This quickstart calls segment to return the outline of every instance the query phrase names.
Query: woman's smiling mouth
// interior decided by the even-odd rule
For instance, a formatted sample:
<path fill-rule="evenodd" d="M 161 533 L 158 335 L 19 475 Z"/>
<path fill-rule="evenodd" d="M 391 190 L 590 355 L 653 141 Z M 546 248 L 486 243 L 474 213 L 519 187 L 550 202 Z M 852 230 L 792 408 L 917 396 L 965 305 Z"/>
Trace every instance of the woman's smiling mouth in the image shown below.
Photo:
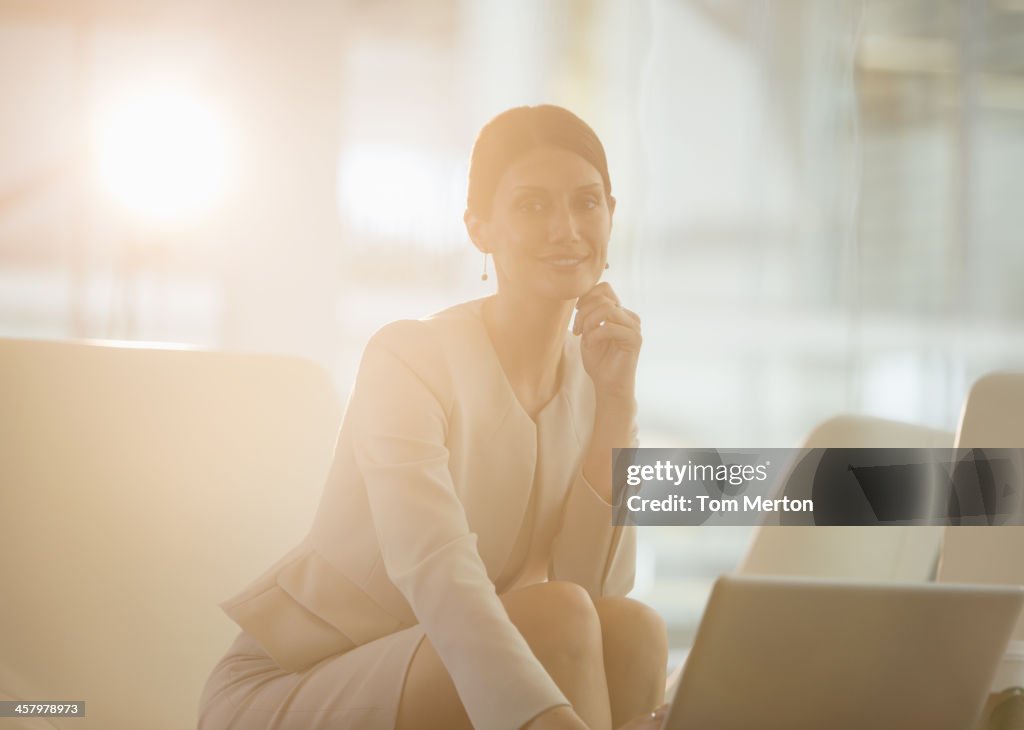
<path fill-rule="evenodd" d="M 580 256 L 554 255 L 556 256 L 541 257 L 541 261 L 559 269 L 570 269 L 587 260 L 590 256 Z"/>

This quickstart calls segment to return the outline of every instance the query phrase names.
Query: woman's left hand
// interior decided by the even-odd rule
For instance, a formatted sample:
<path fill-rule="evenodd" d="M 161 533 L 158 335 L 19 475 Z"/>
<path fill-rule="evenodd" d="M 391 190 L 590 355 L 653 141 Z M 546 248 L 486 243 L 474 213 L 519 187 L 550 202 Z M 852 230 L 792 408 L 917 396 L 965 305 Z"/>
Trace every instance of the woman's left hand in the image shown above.
<path fill-rule="evenodd" d="M 623 307 L 609 283 L 600 282 L 578 299 L 577 310 L 572 333 L 582 336 L 581 351 L 584 368 L 593 381 L 598 397 L 606 396 L 618 399 L 630 399 L 634 398 L 636 370 L 642 341 L 639 315 Z"/>

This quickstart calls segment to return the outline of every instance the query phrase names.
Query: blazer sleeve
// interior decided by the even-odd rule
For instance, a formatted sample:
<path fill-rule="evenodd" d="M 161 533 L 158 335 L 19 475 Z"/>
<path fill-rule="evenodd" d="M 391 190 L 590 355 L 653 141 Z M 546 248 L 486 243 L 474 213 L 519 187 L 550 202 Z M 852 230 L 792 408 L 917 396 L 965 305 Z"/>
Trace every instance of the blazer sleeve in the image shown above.
<path fill-rule="evenodd" d="M 406 599 L 445 666 L 475 728 L 518 728 L 543 711 L 558 705 L 570 704 L 509 618 L 477 551 L 477 536 L 471 531 L 448 467 L 446 401 L 451 401 L 449 377 L 421 322 L 401 320 L 378 331 L 367 345 L 345 418 L 352 429 L 356 461 L 363 477 L 387 575 Z"/>
<path fill-rule="evenodd" d="M 635 578 L 636 558 L 636 525 L 613 525 L 612 504 L 604 500 L 586 479 L 581 466 L 577 471 L 566 498 L 560 527 L 553 541 L 549 575 L 554 580 L 564 580 L 577 583 L 584 587 L 592 597 L 611 595 L 625 595 L 632 590 Z M 634 420 L 629 447 L 638 447 L 638 429 Z"/>

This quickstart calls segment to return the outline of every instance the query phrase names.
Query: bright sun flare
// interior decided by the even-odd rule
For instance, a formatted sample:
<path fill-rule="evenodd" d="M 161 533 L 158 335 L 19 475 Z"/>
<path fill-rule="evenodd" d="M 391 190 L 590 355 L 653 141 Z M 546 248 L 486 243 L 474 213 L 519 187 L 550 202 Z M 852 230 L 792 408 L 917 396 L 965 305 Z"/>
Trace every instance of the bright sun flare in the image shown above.
<path fill-rule="evenodd" d="M 106 114 L 97 119 L 95 146 L 97 169 L 102 186 L 111 197 L 131 213 L 162 223 L 180 222 L 206 212 L 224 191 L 227 165 L 227 138 L 222 122 L 210 107 L 191 95 L 173 91 L 143 93 L 109 106 Z"/>

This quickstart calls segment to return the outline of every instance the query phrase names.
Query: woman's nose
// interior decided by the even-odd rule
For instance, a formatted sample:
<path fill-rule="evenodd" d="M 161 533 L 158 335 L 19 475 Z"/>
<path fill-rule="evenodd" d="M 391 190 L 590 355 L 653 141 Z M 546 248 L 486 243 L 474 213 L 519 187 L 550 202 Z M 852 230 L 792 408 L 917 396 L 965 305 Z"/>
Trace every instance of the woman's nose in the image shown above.
<path fill-rule="evenodd" d="M 549 237 L 552 242 L 569 241 L 576 241 L 580 239 L 580 223 L 572 209 L 565 205 L 559 205 L 553 211 L 549 223 Z"/>

